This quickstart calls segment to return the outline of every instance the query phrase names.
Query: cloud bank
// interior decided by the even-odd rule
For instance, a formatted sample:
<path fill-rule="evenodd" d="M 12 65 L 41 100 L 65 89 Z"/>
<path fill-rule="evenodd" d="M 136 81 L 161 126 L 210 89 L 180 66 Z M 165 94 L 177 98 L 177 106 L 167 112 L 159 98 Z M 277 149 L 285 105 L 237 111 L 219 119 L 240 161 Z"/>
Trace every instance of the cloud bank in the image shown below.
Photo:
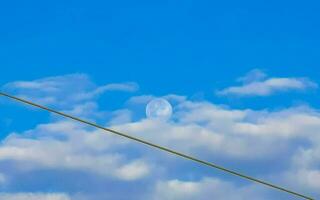
<path fill-rule="evenodd" d="M 31 129 L 19 132 L 11 132 L 0 143 L 0 199 L 25 199 L 76 200 L 129 199 L 139 200 L 220 199 L 241 200 L 250 198 L 259 199 L 291 199 L 291 196 L 233 178 L 222 176 L 216 171 L 207 171 L 207 169 L 148 148 L 110 134 L 62 118 L 51 118 L 48 122 L 40 123 Z M 171 121 L 161 121 L 143 118 L 133 118 L 134 111 L 127 107 L 112 111 L 112 116 L 103 122 L 106 126 L 185 153 L 244 172 L 250 175 L 315 196 L 320 196 L 320 167 L 320 112 L 308 106 L 291 107 L 279 110 L 234 109 L 224 105 L 218 105 L 208 101 L 193 101 L 184 96 L 170 94 L 165 96 L 174 106 L 174 112 Z M 47 104 L 59 103 L 59 109 L 80 116 L 87 116 L 95 121 L 97 114 L 105 112 L 99 109 L 97 99 L 102 93 L 117 90 L 133 92 L 136 84 L 123 85 L 107 84 L 112 86 L 96 86 L 86 75 L 76 75 L 56 76 L 33 81 L 8 83 L 5 87 L 9 89 L 15 94 Z M 155 95 L 132 96 L 123 105 L 144 105 Z M 259 81 L 265 77 L 261 74 L 240 79 L 244 82 Z M 91 94 L 103 87 L 98 94 Z M 81 81 L 81 87 L 74 82 Z M 75 96 L 65 96 L 69 92 Z M 56 193 L 46 194 L 48 190 Z M 44 99 L 53 99 L 50 103 Z M 49 87 L 41 89 L 44 85 Z"/>

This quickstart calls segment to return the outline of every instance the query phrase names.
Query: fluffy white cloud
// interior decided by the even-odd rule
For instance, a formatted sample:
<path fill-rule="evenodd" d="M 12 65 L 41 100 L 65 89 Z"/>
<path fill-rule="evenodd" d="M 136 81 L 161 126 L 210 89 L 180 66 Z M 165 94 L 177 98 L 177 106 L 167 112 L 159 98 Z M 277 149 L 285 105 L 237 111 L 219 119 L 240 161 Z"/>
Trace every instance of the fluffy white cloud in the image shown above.
<path fill-rule="evenodd" d="M 122 154 L 110 150 L 113 146 L 117 144 L 117 139 L 104 133 L 97 131 L 89 132 L 76 123 L 65 121 L 38 126 L 35 130 L 31 130 L 22 135 L 12 134 L 4 140 L 0 148 L 0 161 L 6 161 L 6 160 L 19 162 L 22 170 L 47 169 L 66 169 L 86 171 L 109 177 L 112 177 L 123 180 L 134 180 L 142 178 L 148 175 L 150 170 L 150 165 L 141 159 L 133 159 L 129 160 Z"/>
<path fill-rule="evenodd" d="M 195 102 L 185 101 L 177 106 L 173 121 L 167 122 L 163 122 L 155 120 L 143 120 L 130 123 L 115 125 L 114 129 L 123 131 L 160 144 L 186 152 L 209 157 L 214 156 L 224 156 L 236 159 L 250 159 L 252 160 L 271 157 L 275 156 L 281 152 L 285 152 L 294 144 L 294 140 L 298 138 L 310 141 L 316 136 L 320 134 L 320 118 L 319 114 L 311 109 L 303 107 L 292 108 L 285 110 L 273 112 L 264 111 L 242 110 L 235 110 L 222 107 L 206 102 Z"/>
<path fill-rule="evenodd" d="M 291 159 L 290 168 L 288 169 L 280 175 L 281 179 L 287 184 L 300 189 L 314 195 L 315 196 L 320 195 L 320 154 L 320 135 L 315 135 L 310 141 L 310 145 L 307 147 L 300 147 L 297 151 L 295 155 Z"/>
<path fill-rule="evenodd" d="M 72 200 L 65 194 L 54 194 L 34 193 L 12 193 L 14 194 L 6 193 L 0 193 L 0 200 Z"/>
<path fill-rule="evenodd" d="M 125 165 L 117 169 L 116 172 L 117 176 L 120 177 L 125 180 L 135 180 L 140 178 L 146 175 L 148 175 L 150 169 L 148 165 L 143 161 L 142 160 L 138 160 Z"/>
<path fill-rule="evenodd" d="M 274 77 L 266 79 L 265 80 L 262 72 L 258 73 L 257 71 L 254 73 L 250 73 L 246 76 L 240 79 L 240 80 L 244 82 L 243 85 L 226 88 L 218 92 L 217 94 L 222 95 L 250 96 L 267 96 L 272 94 L 276 92 L 294 90 L 298 91 L 303 90 L 310 88 L 316 88 L 317 84 L 306 78 L 282 78 Z"/>
<path fill-rule="evenodd" d="M 191 181 L 171 180 L 158 182 L 153 193 L 150 198 L 152 200 L 191 200 L 195 199 L 200 200 L 218 199 L 233 200 L 238 200 L 255 199 L 259 200 L 268 199 L 266 192 L 260 189 L 250 186 L 237 186 L 228 182 L 213 178 L 205 178 L 199 181 Z"/>

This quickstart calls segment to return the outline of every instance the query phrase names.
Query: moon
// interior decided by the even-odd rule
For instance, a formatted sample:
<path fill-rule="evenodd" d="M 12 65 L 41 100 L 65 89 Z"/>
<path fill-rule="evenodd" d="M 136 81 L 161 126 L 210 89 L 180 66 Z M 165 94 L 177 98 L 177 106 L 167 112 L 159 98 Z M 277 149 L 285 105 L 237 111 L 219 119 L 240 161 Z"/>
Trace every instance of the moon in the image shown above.
<path fill-rule="evenodd" d="M 165 121 L 169 119 L 171 117 L 172 113 L 172 107 L 170 103 L 165 99 L 161 98 L 155 98 L 148 103 L 146 107 L 146 114 L 147 118 L 151 119 L 155 119 Z"/>

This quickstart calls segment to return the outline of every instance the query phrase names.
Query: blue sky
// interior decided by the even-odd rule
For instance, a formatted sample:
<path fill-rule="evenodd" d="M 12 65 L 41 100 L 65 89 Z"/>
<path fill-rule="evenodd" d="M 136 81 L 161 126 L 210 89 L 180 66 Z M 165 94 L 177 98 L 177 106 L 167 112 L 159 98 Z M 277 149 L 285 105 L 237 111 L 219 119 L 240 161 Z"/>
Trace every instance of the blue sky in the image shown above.
<path fill-rule="evenodd" d="M 320 138 L 319 85 L 320 73 L 318 53 L 320 49 L 319 1 L 280 1 L 137 1 L 57 1 L 52 2 L 36 1 L 18 1 L 2 2 L 0 8 L 0 89 L 5 91 L 96 122 L 103 125 L 127 132 L 200 157 L 297 190 L 302 193 L 320 197 Z M 237 200 L 253 196 L 257 199 L 294 199 L 289 196 L 177 159 L 101 133 L 80 125 L 1 98 L 0 130 L 0 199 L 42 199 L 57 200 L 128 199 L 127 194 L 131 195 L 130 199 L 149 200 L 197 199 L 206 200 L 210 198 Z M 145 118 L 145 105 L 156 96 L 167 99 L 173 107 L 173 116 L 164 123 Z M 185 198 L 184 190 L 190 191 Z"/>

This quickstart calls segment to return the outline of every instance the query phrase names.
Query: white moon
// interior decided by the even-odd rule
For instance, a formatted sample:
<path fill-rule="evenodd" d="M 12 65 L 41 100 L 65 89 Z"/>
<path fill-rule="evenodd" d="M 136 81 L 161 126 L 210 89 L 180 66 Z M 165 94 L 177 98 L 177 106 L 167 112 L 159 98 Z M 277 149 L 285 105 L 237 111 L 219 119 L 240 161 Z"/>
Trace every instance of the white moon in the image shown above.
<path fill-rule="evenodd" d="M 146 109 L 146 116 L 151 119 L 167 120 L 171 117 L 172 113 L 172 107 L 170 103 L 165 99 L 161 98 L 157 98 L 152 100 L 147 104 Z"/>

